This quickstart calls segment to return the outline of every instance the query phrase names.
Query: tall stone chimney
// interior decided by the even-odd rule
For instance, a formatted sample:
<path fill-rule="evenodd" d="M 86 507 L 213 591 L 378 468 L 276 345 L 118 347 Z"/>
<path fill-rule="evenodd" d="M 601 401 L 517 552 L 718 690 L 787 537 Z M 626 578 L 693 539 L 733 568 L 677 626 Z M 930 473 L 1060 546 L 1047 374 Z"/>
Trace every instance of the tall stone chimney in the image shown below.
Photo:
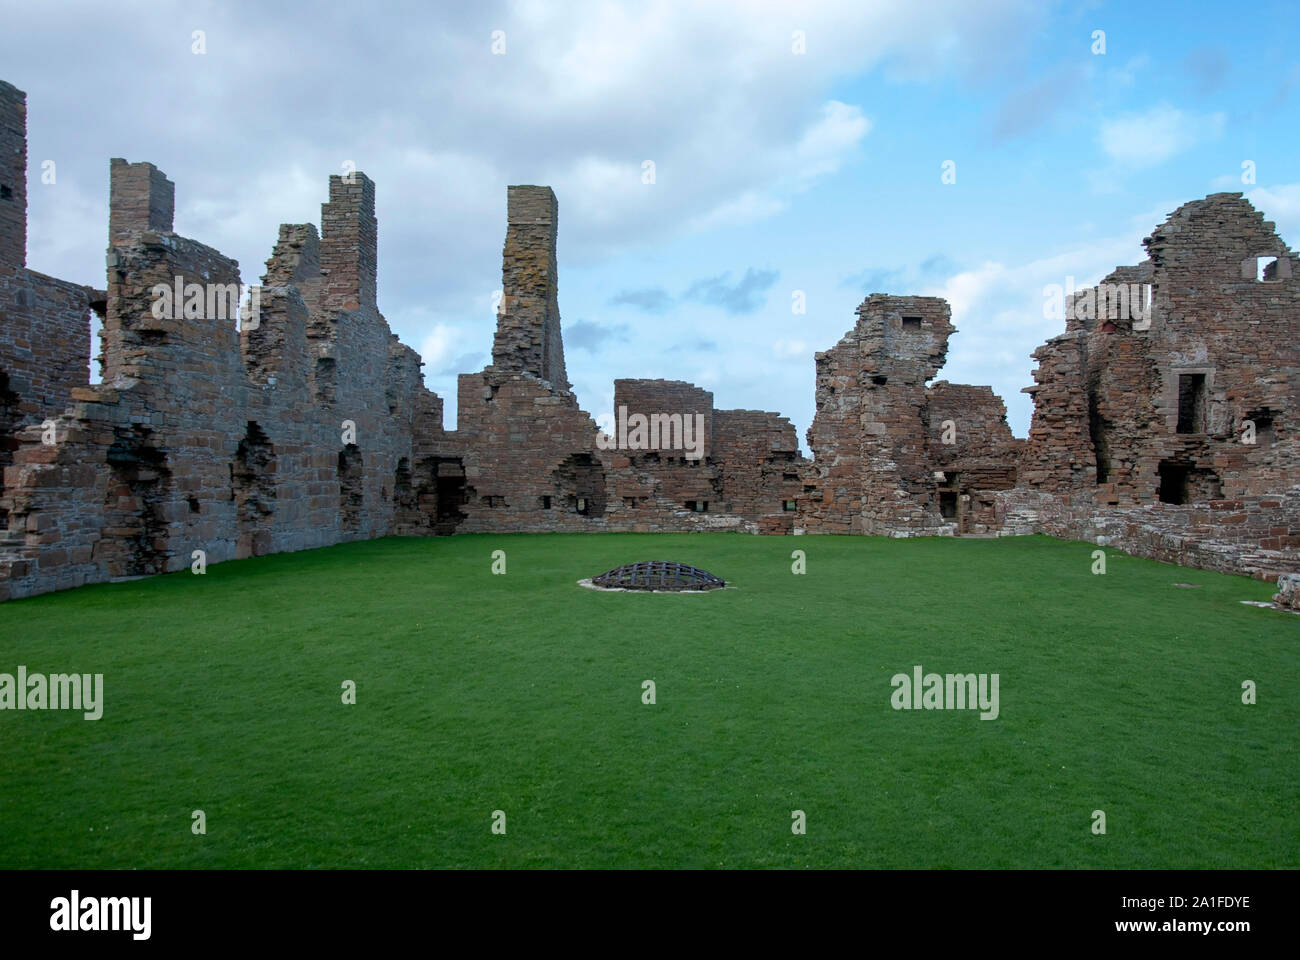
<path fill-rule="evenodd" d="M 148 162 L 129 163 L 119 157 L 110 160 L 110 199 L 109 246 L 125 246 L 132 235 L 145 231 L 168 232 L 173 231 L 175 186 L 163 172 Z"/>
<path fill-rule="evenodd" d="M 320 298 L 321 309 L 327 312 L 339 310 L 377 309 L 377 220 L 375 214 L 375 183 L 362 173 L 356 172 L 347 176 L 335 175 L 330 177 L 328 203 L 322 205 L 320 252 L 320 266 L 323 275 Z"/>
<path fill-rule="evenodd" d="M 566 374 L 557 295 L 557 261 L 556 250 L 558 207 L 554 192 L 546 186 L 515 185 L 508 187 L 508 226 L 503 255 L 503 297 L 498 314 L 498 323 L 493 349 L 493 364 L 501 369 L 528 373 L 548 382 L 557 390 L 567 391 L 570 387 Z"/>

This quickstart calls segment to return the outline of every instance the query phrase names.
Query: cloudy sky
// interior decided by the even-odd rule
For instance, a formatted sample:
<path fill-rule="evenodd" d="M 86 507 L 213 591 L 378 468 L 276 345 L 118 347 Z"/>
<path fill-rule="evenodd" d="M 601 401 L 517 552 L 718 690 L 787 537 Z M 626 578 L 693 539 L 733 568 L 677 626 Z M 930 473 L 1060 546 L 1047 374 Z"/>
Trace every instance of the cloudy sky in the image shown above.
<path fill-rule="evenodd" d="M 801 440 L 814 412 L 814 351 L 830 348 L 854 323 L 854 308 L 870 292 L 947 296 L 957 329 L 941 379 L 992 385 L 1007 403 L 1014 433 L 1027 432 L 1033 348 L 1062 327 L 1043 315 L 1044 284 L 1093 283 L 1115 266 L 1143 260 L 1141 238 L 1181 203 L 1221 190 L 1243 190 L 1292 245 L 1300 234 L 1300 47 L 1289 3 L 1255 3 L 1243 17 L 1211 4 L 1014 2 L 673 2 L 277 3 L 1 2 L 0 77 L 29 93 L 29 267 L 67 279 L 103 286 L 109 157 L 154 161 L 177 185 L 176 229 L 239 260 L 245 282 L 258 282 L 281 222 L 317 222 L 329 175 L 355 165 L 378 183 L 379 304 L 394 331 L 423 354 L 427 384 L 447 399 L 447 427 L 455 427 L 455 376 L 489 362 L 509 183 L 551 184 L 559 199 L 559 293 L 569 374 L 582 405 L 595 416 L 610 410 L 614 377 L 685 379 L 713 391 L 717 407 L 778 410 L 795 421 Z M 55 160 L 55 183 L 40 183 L 44 160 Z"/>

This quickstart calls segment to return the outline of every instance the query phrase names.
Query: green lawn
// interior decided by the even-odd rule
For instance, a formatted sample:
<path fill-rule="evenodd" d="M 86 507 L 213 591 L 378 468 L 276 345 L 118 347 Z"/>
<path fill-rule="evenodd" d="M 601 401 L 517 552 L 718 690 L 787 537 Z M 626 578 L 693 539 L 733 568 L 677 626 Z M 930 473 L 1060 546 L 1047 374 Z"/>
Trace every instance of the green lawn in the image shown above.
<path fill-rule="evenodd" d="M 0 603 L 0 671 L 104 673 L 104 717 L 94 723 L 68 711 L 0 711 L 0 868 L 257 867 L 1300 867 L 1299 617 L 1239 603 L 1270 598 L 1270 585 L 1107 553 L 1107 574 L 1091 574 L 1093 545 L 1034 537 L 985 540 L 607 534 L 390 539 L 215 565 L 203 577 L 186 573 Z M 984 722 L 975 711 L 892 710 L 890 678 L 919 664 L 929 673 L 999 673 L 1000 717 Z M 676 559 L 722 575 L 734 589 L 703 595 L 598 594 L 575 583 L 623 562 Z M 807 551 L 807 575 L 791 574 L 793 549 Z M 1241 704 L 1242 680 L 1258 684 L 1258 704 Z M 506 550 L 508 573 L 492 575 L 492 551 Z M 807 835 L 792 835 L 791 811 L 806 813 Z M 1107 835 L 1092 835 L 1092 811 L 1105 811 Z M 206 812 L 207 835 L 191 833 L 193 810 Z M 490 832 L 493 810 L 506 812 L 506 835 Z M 342 704 L 341 684 L 356 681 L 357 704 Z M 656 681 L 656 704 L 641 703 L 645 679 Z"/>

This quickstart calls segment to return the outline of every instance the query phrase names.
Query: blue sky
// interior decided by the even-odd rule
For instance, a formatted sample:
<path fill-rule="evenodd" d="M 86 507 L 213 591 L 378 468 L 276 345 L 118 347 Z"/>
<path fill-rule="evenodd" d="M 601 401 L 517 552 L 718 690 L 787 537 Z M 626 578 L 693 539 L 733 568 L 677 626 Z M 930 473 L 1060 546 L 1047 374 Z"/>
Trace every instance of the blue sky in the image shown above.
<path fill-rule="evenodd" d="M 778 410 L 795 421 L 801 440 L 814 412 L 814 351 L 830 348 L 854 324 L 854 309 L 868 292 L 940 295 L 951 300 L 956 328 L 941 380 L 991 384 L 1007 403 L 1013 432 L 1023 437 L 1030 419 L 1031 350 L 1062 327 L 1043 316 L 1043 285 L 1094 282 L 1116 265 L 1140 262 L 1142 238 L 1180 204 L 1220 190 L 1243 190 L 1291 244 L 1300 233 L 1300 57 L 1292 5 L 965 3 L 568 3 L 394 4 L 365 12 L 351 5 L 125 4 L 4 4 L 0 77 L 29 92 L 30 267 L 102 287 L 109 156 L 156 162 L 177 184 L 177 230 L 239 259 L 247 283 L 259 278 L 281 222 L 318 221 L 328 176 L 350 161 L 377 181 L 380 234 L 379 304 L 396 333 L 424 354 L 426 382 L 447 400 L 447 426 L 455 426 L 455 373 L 477 371 L 489 360 L 508 183 L 550 183 L 559 198 L 559 293 L 569 373 L 585 410 L 608 412 L 614 377 L 686 379 L 713 391 L 716 407 Z M 57 183 L 40 184 L 42 160 L 57 160 Z M 793 292 L 803 291 L 807 313 L 791 313 Z M 193 53 L 193 30 L 203 29 L 206 53 Z M 940 182 L 944 161 L 955 164 L 955 183 Z M 1105 31 L 1105 53 L 1093 53 L 1095 30 Z M 1254 163 L 1254 183 L 1242 183 L 1244 161 Z M 654 161 L 654 183 L 643 183 L 644 161 Z"/>

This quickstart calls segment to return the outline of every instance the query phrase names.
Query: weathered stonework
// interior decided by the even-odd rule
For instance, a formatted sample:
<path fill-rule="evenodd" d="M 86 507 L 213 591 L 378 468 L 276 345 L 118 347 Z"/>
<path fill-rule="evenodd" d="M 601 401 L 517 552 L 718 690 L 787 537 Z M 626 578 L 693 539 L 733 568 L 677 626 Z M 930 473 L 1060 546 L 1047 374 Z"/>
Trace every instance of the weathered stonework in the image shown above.
<path fill-rule="evenodd" d="M 988 386 L 961 385 L 938 381 L 927 389 L 929 448 L 933 457 L 940 514 L 945 520 L 956 523 L 958 534 L 987 534 L 999 530 L 995 492 L 1015 487 L 1024 441 L 1014 438 L 1007 423 L 1005 405 Z"/>
<path fill-rule="evenodd" d="M 607 436 L 579 405 L 566 376 L 557 293 L 557 201 L 549 187 L 509 186 L 501 301 L 490 366 L 459 377 L 457 429 L 442 428 L 443 400 L 424 387 L 418 354 L 395 337 L 378 309 L 375 186 L 363 173 L 331 178 L 319 224 L 282 224 L 257 295 L 241 308 L 239 264 L 173 230 L 175 185 L 151 164 L 111 160 L 107 278 L 102 291 L 27 270 L 25 96 L 0 84 L 0 600 L 102 581 L 390 534 L 425 536 L 470 532 L 731 530 L 758 533 L 847 533 L 897 536 L 1044 533 L 1107 544 L 1144 556 L 1271 579 L 1300 569 L 1300 450 L 1294 433 L 1299 382 L 1297 260 L 1240 194 L 1218 194 L 1183 206 L 1146 240 L 1149 258 L 1072 297 L 1064 332 L 1035 351 L 1034 417 L 1028 441 L 1012 437 L 1001 400 L 987 387 L 935 382 L 954 331 L 943 299 L 871 294 L 846 337 L 816 358 L 817 412 L 807 437 L 814 459 L 801 458 L 792 424 L 775 412 L 715 409 L 712 393 L 678 380 L 615 380 L 615 415 L 655 425 L 646 439 L 623 423 Z M 88 383 L 90 310 L 102 315 L 101 383 Z M 1152 307 L 1139 318 L 1112 315 L 1118 286 Z M 1278 602 L 1297 603 L 1286 580 Z"/>
<path fill-rule="evenodd" d="M 801 500 L 800 521 L 808 532 L 884 534 L 894 536 L 983 532 L 990 511 L 973 492 L 981 483 L 993 489 L 1013 485 L 1017 445 L 1005 421 L 1005 409 L 989 388 L 957 386 L 942 382 L 926 388 L 943 364 L 952 328 L 948 304 L 940 298 L 872 295 L 858 309 L 859 323 L 831 350 L 817 354 L 817 413 L 807 437 L 815 458 L 806 472 L 806 493 Z M 1000 452 L 1005 459 L 988 463 L 985 458 Z"/>
<path fill-rule="evenodd" d="M 1064 332 L 1035 352 L 1034 418 L 1019 475 L 1020 486 L 1045 496 L 1003 495 L 999 509 L 1015 531 L 1034 529 L 1078 539 L 1112 536 L 1117 523 L 1126 531 L 1116 544 L 1138 554 L 1271 578 L 1295 565 L 1300 519 L 1294 494 L 1300 478 L 1300 445 L 1296 441 L 1297 389 L 1300 379 L 1300 287 L 1295 256 L 1240 193 L 1221 193 L 1182 205 L 1144 241 L 1150 258 L 1141 265 L 1118 268 L 1097 287 L 1075 294 Z M 1134 316 L 1133 304 L 1116 303 L 1118 293 L 1137 287 L 1151 304 L 1145 316 Z M 1260 275 L 1257 258 L 1276 258 Z"/>
<path fill-rule="evenodd" d="M 397 342 L 374 305 L 375 245 L 373 184 L 362 174 L 330 180 L 330 201 L 322 206 L 323 238 L 309 225 L 285 225 L 268 266 L 258 312 L 235 327 L 240 277 L 237 263 L 173 231 L 174 186 L 155 167 L 115 159 L 110 166 L 110 216 L 100 384 L 87 385 L 88 307 L 96 293 L 55 281 L 56 289 L 79 291 L 54 332 L 32 302 L 5 296 L 4 342 L 58 346 L 66 356 L 58 368 L 18 358 L 21 419 L 0 502 L 7 533 L 0 550 L 0 598 L 23 596 L 107 579 L 187 569 L 194 564 L 386 535 L 395 529 L 395 481 L 410 458 L 415 418 L 438 408 L 421 382 L 418 354 Z M 202 294 L 160 310 L 159 290 L 176 288 L 178 279 Z M 18 263 L 2 265 L 9 283 L 31 283 Z M 52 438 L 39 424 L 53 420 Z"/>
<path fill-rule="evenodd" d="M 558 203 L 550 187 L 512 186 L 508 190 L 508 224 L 503 256 L 503 297 L 498 309 L 499 319 L 493 351 L 493 365 L 503 371 L 528 373 L 564 393 L 570 389 L 565 370 L 557 290 L 557 251 Z"/>
<path fill-rule="evenodd" d="M 49 413 L 67 407 L 73 390 L 89 383 L 90 326 L 92 302 L 103 308 L 104 293 L 26 269 L 26 96 L 19 90 L 0 80 L 0 548 L 7 538 L 8 520 L 4 499 L 6 470 L 14 461 L 20 430 L 41 424 Z"/>

